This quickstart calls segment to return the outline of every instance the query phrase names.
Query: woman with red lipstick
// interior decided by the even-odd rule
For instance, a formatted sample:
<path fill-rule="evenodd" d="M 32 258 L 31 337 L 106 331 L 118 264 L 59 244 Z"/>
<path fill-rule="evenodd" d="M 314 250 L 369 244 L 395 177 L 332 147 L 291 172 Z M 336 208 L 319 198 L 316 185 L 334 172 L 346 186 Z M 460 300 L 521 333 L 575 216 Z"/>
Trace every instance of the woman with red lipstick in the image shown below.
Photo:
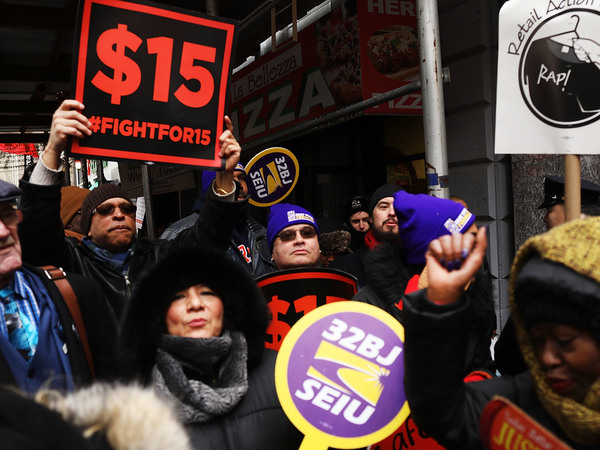
<path fill-rule="evenodd" d="M 245 268 L 221 254 L 191 248 L 174 250 L 148 270 L 125 309 L 119 339 L 120 368 L 124 379 L 150 385 L 174 406 L 187 429 L 194 447 L 205 450 L 263 449 L 272 448 L 286 450 L 299 448 L 302 436 L 286 417 L 281 407 L 275 390 L 274 371 L 276 352 L 264 348 L 268 316 L 266 302 Z"/>
<path fill-rule="evenodd" d="M 512 267 L 510 283 L 510 306 L 521 350 L 528 370 L 517 375 L 465 384 L 461 378 L 461 355 L 467 339 L 469 294 L 464 288 L 482 262 L 487 244 L 485 229 L 480 230 L 476 237 L 470 234 L 445 236 L 431 243 L 427 255 L 430 284 L 427 289 L 409 295 L 404 299 L 405 355 L 405 389 L 414 420 L 418 427 L 447 448 L 482 448 L 479 419 L 487 403 L 497 394 L 508 399 L 562 441 L 575 449 L 600 449 L 600 245 L 600 218 L 589 218 L 571 222 L 529 239 L 519 250 Z M 448 271 L 441 262 L 460 258 L 463 264 L 456 270 Z"/>

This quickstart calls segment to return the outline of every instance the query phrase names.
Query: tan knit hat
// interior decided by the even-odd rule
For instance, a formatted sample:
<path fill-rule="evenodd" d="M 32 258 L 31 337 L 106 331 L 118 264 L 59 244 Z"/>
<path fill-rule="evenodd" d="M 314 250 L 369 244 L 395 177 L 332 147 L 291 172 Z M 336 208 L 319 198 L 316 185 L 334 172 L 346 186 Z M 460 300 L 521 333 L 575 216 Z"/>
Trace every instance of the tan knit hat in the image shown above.
<path fill-rule="evenodd" d="M 60 215 L 63 227 L 66 227 L 74 216 L 80 211 L 84 199 L 89 194 L 89 190 L 75 186 L 65 186 L 61 188 L 61 196 Z"/>

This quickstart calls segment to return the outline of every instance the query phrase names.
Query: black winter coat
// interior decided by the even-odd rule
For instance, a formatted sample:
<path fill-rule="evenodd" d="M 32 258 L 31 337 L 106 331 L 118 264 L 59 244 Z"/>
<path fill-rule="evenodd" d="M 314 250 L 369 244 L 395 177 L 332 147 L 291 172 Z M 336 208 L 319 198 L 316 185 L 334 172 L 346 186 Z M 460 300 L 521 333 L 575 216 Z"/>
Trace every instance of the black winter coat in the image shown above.
<path fill-rule="evenodd" d="M 462 355 L 456 350 L 465 348 L 469 337 L 470 321 L 468 300 L 449 306 L 436 305 L 426 300 L 424 290 L 405 296 L 403 315 L 405 331 L 405 389 L 413 418 L 418 427 L 448 449 L 474 449 L 483 448 L 479 436 L 479 419 L 484 408 L 494 395 L 500 395 L 514 403 L 560 439 L 577 449 L 597 448 L 574 443 L 566 435 L 558 425 L 547 413 L 536 396 L 529 371 L 515 376 L 504 376 L 472 383 L 463 383 Z"/>
<path fill-rule="evenodd" d="M 205 250 L 176 248 L 147 273 L 137 287 L 123 314 L 118 342 L 119 365 L 123 378 L 127 381 L 136 380 L 147 385 L 152 382 L 152 372 L 162 337 L 166 333 L 165 318 L 176 292 L 198 284 L 209 286 L 221 298 L 224 313 L 223 326 L 229 331 L 242 333 L 248 346 L 247 363 L 248 391 L 230 412 L 201 423 L 191 423 L 186 425 L 196 448 L 206 450 L 260 450 L 264 449 L 293 450 L 298 449 L 303 436 L 286 417 L 276 395 L 274 375 L 276 352 L 264 348 L 265 339 L 269 316 L 265 299 L 254 281 L 242 266 L 221 254 L 214 254 Z M 167 385 L 174 395 L 179 395 L 176 386 Z M 208 384 L 220 382 L 212 380 L 201 380 Z M 187 377 L 194 377 L 188 370 Z"/>
<path fill-rule="evenodd" d="M 124 305 L 131 296 L 131 291 L 147 267 L 158 261 L 169 247 L 177 246 L 186 247 L 204 247 L 223 252 L 228 248 L 233 227 L 246 207 L 246 202 L 228 202 L 220 200 L 213 194 L 208 195 L 206 204 L 196 225 L 183 232 L 174 241 L 139 239 L 135 239 L 135 250 L 130 262 L 126 277 L 107 263 L 99 261 L 90 249 L 73 238 L 65 238 L 60 213 L 61 185 L 35 185 L 23 179 L 19 182 L 23 192 L 21 202 L 23 213 L 23 221 L 19 227 L 24 261 L 39 266 L 51 264 L 62 267 L 66 270 L 87 276 L 98 281 L 116 315 L 120 317 Z"/>
<path fill-rule="evenodd" d="M 354 296 L 353 300 L 371 304 L 384 310 L 403 324 L 402 312 L 398 305 L 405 293 L 408 283 L 414 275 L 419 274 L 423 268 L 409 265 L 405 260 L 403 246 L 398 242 L 387 242 L 381 244 L 375 249 L 369 252 L 366 258 L 366 264 L 369 283 Z M 492 295 L 491 279 L 488 272 L 482 269 L 478 272 L 471 290 L 472 295 L 478 299 L 470 309 L 472 317 L 470 338 L 465 346 L 462 359 L 465 365 L 463 377 L 475 370 L 485 370 L 494 373 L 494 365 L 491 357 L 490 348 L 492 334 L 495 327 L 495 316 Z"/>
<path fill-rule="evenodd" d="M 252 217 L 248 216 L 243 220 L 243 224 L 239 226 L 240 232 L 247 232 L 248 242 L 250 250 L 251 264 L 248 264 L 240 252 L 239 247 L 242 243 L 237 243 L 232 235 L 230 246 L 227 250 L 226 255 L 246 268 L 252 277 L 256 278 L 276 271 L 277 269 L 271 259 L 271 254 L 266 237 L 266 229 Z M 173 240 L 182 232 L 192 226 L 197 221 L 200 216 L 200 212 L 193 212 L 192 214 L 179 220 L 167 228 L 160 236 L 161 239 Z"/>
<path fill-rule="evenodd" d="M 277 354 L 274 350 L 265 349 L 262 359 L 258 366 L 249 372 L 248 377 L 249 388 L 247 393 L 231 413 L 201 424 L 191 424 L 187 426 L 192 443 L 195 448 L 206 450 L 232 450 L 236 449 L 253 450 L 273 449 L 280 450 L 294 450 L 299 448 L 303 437 L 290 423 L 280 406 L 275 387 L 274 371 Z"/>

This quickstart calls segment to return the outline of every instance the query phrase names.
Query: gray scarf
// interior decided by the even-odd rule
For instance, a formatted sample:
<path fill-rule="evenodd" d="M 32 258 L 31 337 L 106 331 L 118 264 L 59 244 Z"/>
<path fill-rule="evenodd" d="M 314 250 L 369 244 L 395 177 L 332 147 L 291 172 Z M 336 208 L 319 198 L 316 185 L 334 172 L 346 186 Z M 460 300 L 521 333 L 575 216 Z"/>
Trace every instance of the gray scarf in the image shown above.
<path fill-rule="evenodd" d="M 210 338 L 192 338 L 164 335 L 157 351 L 157 360 L 152 372 L 152 380 L 156 390 L 174 404 L 185 424 L 207 422 L 214 417 L 226 414 L 236 406 L 248 390 L 247 369 L 247 344 L 243 334 L 236 332 L 224 332 L 222 336 Z"/>

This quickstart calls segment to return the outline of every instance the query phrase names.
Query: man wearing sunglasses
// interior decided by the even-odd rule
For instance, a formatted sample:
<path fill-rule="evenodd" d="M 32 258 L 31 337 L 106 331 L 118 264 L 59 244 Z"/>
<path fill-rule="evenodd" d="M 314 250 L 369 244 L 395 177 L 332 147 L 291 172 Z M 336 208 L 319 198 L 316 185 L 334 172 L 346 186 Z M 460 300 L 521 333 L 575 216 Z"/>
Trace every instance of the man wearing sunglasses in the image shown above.
<path fill-rule="evenodd" d="M 271 205 L 267 228 L 267 240 L 272 253 L 272 258 L 278 270 L 308 267 L 318 267 L 320 255 L 319 238 L 319 232 L 316 220 L 310 212 L 299 206 L 287 203 Z"/>
<path fill-rule="evenodd" d="M 228 248 L 233 227 L 245 210 L 246 202 L 235 200 L 235 186 L 233 170 L 239 161 L 241 149 L 232 132 L 233 127 L 229 118 L 225 117 L 226 130 L 219 136 L 220 156 L 225 159 L 225 170 L 217 173 L 199 220 L 191 227 L 171 241 L 157 239 L 152 241 L 136 237 L 135 218 L 135 208 L 125 190 L 119 186 L 111 184 L 102 185 L 91 191 L 82 204 L 81 225 L 86 235 L 80 242 L 69 238 L 64 239 L 59 213 L 62 163 L 60 158 L 69 138 L 83 138 L 92 134 L 90 122 L 83 113 L 84 105 L 74 100 L 65 100 L 54 114 L 48 143 L 28 180 L 25 176 L 21 181 L 24 221 L 19 229 L 24 243 L 23 252 L 25 260 L 36 265 L 52 264 L 96 279 L 101 285 L 115 312 L 119 317 L 125 303 L 144 269 L 159 259 L 170 247 L 177 246 L 210 248 L 217 251 L 224 251 Z"/>
<path fill-rule="evenodd" d="M 62 293 L 44 270 L 23 263 L 18 227 L 23 218 L 16 199 L 21 196 L 21 189 L 0 179 L 0 384 L 16 386 L 25 392 L 34 393 L 42 387 L 69 390 L 92 381 L 92 368 L 87 362 L 84 348 L 80 338 L 82 331 L 74 321 Z M 114 367 L 114 341 L 116 334 L 116 322 L 96 281 L 72 274 L 64 274 L 75 294 L 88 340 L 95 374 L 100 377 L 109 377 Z"/>

